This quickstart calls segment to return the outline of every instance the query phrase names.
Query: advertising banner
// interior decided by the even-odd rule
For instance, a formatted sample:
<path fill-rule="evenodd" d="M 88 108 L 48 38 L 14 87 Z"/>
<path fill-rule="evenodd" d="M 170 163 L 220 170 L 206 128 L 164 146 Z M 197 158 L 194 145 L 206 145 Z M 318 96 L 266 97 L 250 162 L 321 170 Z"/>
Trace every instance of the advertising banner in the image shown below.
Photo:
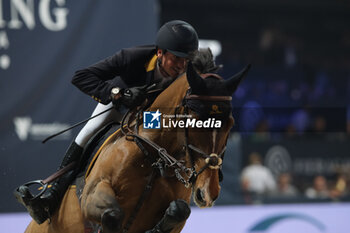
<path fill-rule="evenodd" d="M 194 209 L 183 231 L 184 233 L 195 232 L 248 233 L 293 233 L 297 232 L 304 233 L 347 233 L 350 228 L 350 222 L 347 220 L 350 213 L 350 204 L 304 204 L 302 205 L 272 205 L 254 206 L 216 207 L 209 209 Z"/>
<path fill-rule="evenodd" d="M 345 143 L 346 137 L 342 140 L 338 139 L 329 140 L 326 135 L 323 137 L 315 137 L 315 135 L 311 135 L 292 140 L 285 139 L 275 140 L 265 140 L 259 141 L 246 138 L 242 141 L 242 151 L 243 155 L 242 160 L 242 168 L 248 164 L 249 153 L 258 152 L 263 157 L 265 165 L 272 171 L 275 176 L 284 172 L 288 172 L 301 179 L 295 179 L 295 182 L 306 181 L 310 181 L 315 175 L 322 175 L 334 178 L 338 173 L 347 172 L 350 168 L 350 158 L 348 154 L 350 150 L 350 146 L 349 143 Z"/>
<path fill-rule="evenodd" d="M 212 232 L 229 233 L 293 233 L 297 232 L 304 233 L 348 233 L 350 226 L 348 219 L 350 212 L 350 204 L 338 203 L 336 204 L 328 203 L 326 204 L 278 205 L 242 206 L 229 206 L 215 207 L 205 209 L 193 208 L 184 228 L 182 233 L 199 232 L 208 233 Z M 0 214 L 0 224 L 5 232 L 19 233 L 24 231 L 31 219 L 28 214 L 17 213 L 15 214 Z"/>
<path fill-rule="evenodd" d="M 15 202 L 12 191 L 16 186 L 34 179 L 43 179 L 55 171 L 64 155 L 66 149 L 78 132 L 79 128 L 65 133 L 55 138 L 43 145 L 41 141 L 47 137 L 89 117 L 97 102 L 85 95 L 70 83 L 75 71 L 95 63 L 100 60 L 112 55 L 122 48 L 154 43 L 155 36 L 159 26 L 156 0 L 135 1 L 107 0 L 103 1 L 87 0 L 82 1 L 70 0 L 0 0 L 0 97 L 1 101 L 0 120 L 0 181 L 1 185 L 0 200 L 10 200 L 0 204 L 0 212 L 24 210 L 21 206 Z"/>

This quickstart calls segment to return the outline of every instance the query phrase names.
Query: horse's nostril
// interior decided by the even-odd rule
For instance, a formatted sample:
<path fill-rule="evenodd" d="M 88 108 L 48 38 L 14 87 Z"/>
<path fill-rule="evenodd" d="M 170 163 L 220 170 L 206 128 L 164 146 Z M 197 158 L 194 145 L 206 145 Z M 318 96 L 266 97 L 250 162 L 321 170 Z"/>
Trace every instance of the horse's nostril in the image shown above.
<path fill-rule="evenodd" d="M 197 189 L 196 194 L 197 201 L 198 200 L 202 202 L 204 201 L 202 197 L 202 193 L 200 189 Z"/>
<path fill-rule="evenodd" d="M 200 203 L 204 204 L 206 203 L 203 191 L 202 190 L 198 188 L 196 192 L 196 197 L 197 201 L 202 202 Z"/>

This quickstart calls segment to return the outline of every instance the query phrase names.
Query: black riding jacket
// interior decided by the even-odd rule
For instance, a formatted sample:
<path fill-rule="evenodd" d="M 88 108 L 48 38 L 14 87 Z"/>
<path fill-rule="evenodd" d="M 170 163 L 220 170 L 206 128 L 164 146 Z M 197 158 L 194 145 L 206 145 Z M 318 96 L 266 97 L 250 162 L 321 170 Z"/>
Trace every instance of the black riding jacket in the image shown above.
<path fill-rule="evenodd" d="M 89 95 L 97 101 L 103 104 L 107 104 L 111 101 L 110 96 L 112 87 L 118 87 L 123 88 L 147 85 L 151 84 L 154 78 L 154 72 L 156 65 L 157 58 L 156 55 L 156 46 L 140 46 L 131 48 L 123 49 L 112 56 L 101 61 L 84 69 L 76 71 L 74 76 L 71 82 L 83 92 Z"/>

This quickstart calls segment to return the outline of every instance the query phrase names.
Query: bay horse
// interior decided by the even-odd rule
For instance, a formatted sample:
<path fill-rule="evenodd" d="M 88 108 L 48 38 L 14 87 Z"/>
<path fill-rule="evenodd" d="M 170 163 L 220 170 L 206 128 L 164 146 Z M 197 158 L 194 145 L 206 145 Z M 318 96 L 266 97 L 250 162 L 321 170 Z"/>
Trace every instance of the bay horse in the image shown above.
<path fill-rule="evenodd" d="M 146 111 L 142 112 L 144 116 L 130 116 L 130 126 L 127 119 L 120 131 L 121 137 L 115 134 L 108 138 L 100 150 L 93 166 L 86 175 L 84 188 L 79 202 L 74 185 L 67 191 L 59 209 L 49 220 L 39 225 L 33 220 L 26 229 L 25 233 L 53 233 L 60 232 L 71 233 L 88 232 L 87 221 L 94 223 L 98 226 L 93 231 L 106 233 L 127 232 L 133 233 L 146 232 L 180 232 L 190 214 L 189 202 L 192 194 L 195 204 L 201 208 L 211 207 L 219 195 L 220 190 L 219 177 L 219 171 L 230 130 L 234 123 L 231 103 L 232 95 L 249 69 L 249 66 L 226 81 L 215 74 L 198 75 L 189 62 L 186 74 L 178 78 L 156 98 L 146 112 L 153 114 L 152 121 L 158 119 L 160 113 L 164 122 L 170 122 L 173 126 L 162 127 L 158 129 L 150 129 L 139 123 L 138 119 L 144 119 Z M 178 125 L 174 128 L 174 122 L 178 121 Z"/>

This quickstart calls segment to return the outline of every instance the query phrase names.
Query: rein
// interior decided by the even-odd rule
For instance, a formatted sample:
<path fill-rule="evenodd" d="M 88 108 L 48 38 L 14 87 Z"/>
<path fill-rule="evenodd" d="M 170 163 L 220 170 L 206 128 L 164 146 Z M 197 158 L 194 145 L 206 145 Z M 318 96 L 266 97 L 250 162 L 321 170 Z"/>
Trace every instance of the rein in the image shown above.
<path fill-rule="evenodd" d="M 121 128 L 122 133 L 124 134 L 127 140 L 133 140 L 138 145 L 140 149 L 147 157 L 151 159 L 153 169 L 154 168 L 158 168 L 162 176 L 165 176 L 165 168 L 173 168 L 176 176 L 178 180 L 184 184 L 186 188 L 190 187 L 191 183 L 189 182 L 194 173 L 194 168 L 188 168 L 184 165 L 184 161 L 178 160 L 169 154 L 166 149 L 160 146 L 154 142 L 138 134 L 138 132 L 135 133 L 130 129 L 129 124 L 130 116 L 135 115 L 130 109 L 124 116 L 121 124 L 126 126 Z M 154 149 L 158 154 L 160 158 L 155 161 L 149 156 L 150 154 L 143 145 L 142 142 L 146 143 L 149 146 Z M 136 117 L 136 123 L 135 127 L 139 128 L 138 127 L 140 118 Z M 140 115 L 138 113 L 143 111 L 145 107 L 140 107 L 136 115 Z M 187 180 L 181 176 L 181 172 L 184 172 L 188 178 Z"/>
<path fill-rule="evenodd" d="M 187 168 L 179 161 L 169 154 L 167 152 L 165 148 L 161 147 L 157 144 L 147 138 L 143 137 L 138 134 L 139 119 L 140 112 L 142 112 L 148 104 L 143 104 L 136 113 L 128 110 L 123 117 L 121 124 L 121 131 L 125 136 L 126 140 L 133 140 L 138 146 L 145 156 L 152 160 L 152 158 L 150 158 L 150 154 L 147 149 L 143 146 L 142 141 L 157 151 L 160 158 L 156 161 L 152 163 L 152 167 L 159 169 L 161 176 L 165 176 L 165 168 L 170 167 L 179 167 L 174 169 L 176 176 L 181 182 L 185 184 L 185 187 L 189 187 L 189 182 L 184 179 L 180 174 L 179 169 L 183 171 L 190 177 L 192 177 L 193 171 Z M 130 227 L 134 221 L 144 201 L 149 195 L 153 185 L 155 177 L 155 170 L 153 169 L 151 173 L 147 179 L 147 183 L 134 208 L 134 209 L 126 223 L 125 227 L 123 229 L 123 233 L 127 233 Z M 129 125 L 129 121 L 132 115 L 136 116 L 135 133 L 130 129 Z M 125 125 L 125 121 L 127 122 Z"/>

